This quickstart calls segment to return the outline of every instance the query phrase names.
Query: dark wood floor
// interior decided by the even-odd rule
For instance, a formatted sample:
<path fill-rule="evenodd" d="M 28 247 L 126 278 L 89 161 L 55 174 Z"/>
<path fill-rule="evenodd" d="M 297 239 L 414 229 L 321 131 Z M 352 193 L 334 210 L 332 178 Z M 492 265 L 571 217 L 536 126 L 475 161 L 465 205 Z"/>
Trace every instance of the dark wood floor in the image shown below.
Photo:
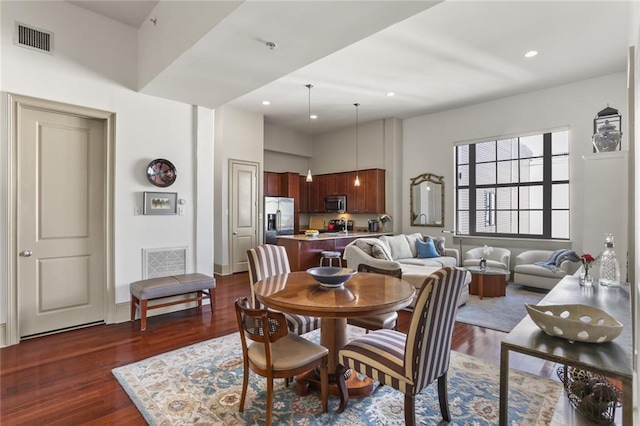
<path fill-rule="evenodd" d="M 196 308 L 149 318 L 146 332 L 139 332 L 139 322 L 96 326 L 28 340 L 0 350 L 0 425 L 74 424 L 126 425 L 145 424 L 144 420 L 111 373 L 111 369 L 194 343 L 228 334 L 237 330 L 232 303 L 237 297 L 250 295 L 247 273 L 228 276 L 217 276 L 216 309 L 212 316 L 208 308 L 201 311 Z M 458 323 L 455 328 L 452 348 L 457 351 L 498 363 L 500 343 L 506 333 Z M 511 367 L 542 376 L 555 378 L 555 365 L 531 357 L 511 355 Z M 402 332 L 407 330 L 410 313 L 403 311 L 400 316 L 399 327 Z"/>

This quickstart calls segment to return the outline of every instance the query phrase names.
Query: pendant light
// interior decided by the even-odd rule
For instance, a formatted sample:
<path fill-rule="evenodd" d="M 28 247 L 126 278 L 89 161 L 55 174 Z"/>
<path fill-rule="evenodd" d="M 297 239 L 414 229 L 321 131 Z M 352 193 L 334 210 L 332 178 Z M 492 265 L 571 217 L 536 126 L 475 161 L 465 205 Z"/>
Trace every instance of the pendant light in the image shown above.
<path fill-rule="evenodd" d="M 355 188 L 360 186 L 360 182 L 358 172 L 358 160 L 359 136 L 358 131 L 359 133 L 359 121 L 358 108 L 360 104 L 358 103 L 354 103 L 354 105 L 356 109 L 356 175 L 354 183 Z"/>
<path fill-rule="evenodd" d="M 307 176 L 305 181 L 309 183 L 313 181 L 312 172 L 311 174 L 310 166 L 311 144 L 311 133 L 310 129 L 311 123 L 311 88 L 314 87 L 310 84 L 306 85 L 308 89 L 308 146 L 309 150 L 308 165 L 308 171 Z"/>

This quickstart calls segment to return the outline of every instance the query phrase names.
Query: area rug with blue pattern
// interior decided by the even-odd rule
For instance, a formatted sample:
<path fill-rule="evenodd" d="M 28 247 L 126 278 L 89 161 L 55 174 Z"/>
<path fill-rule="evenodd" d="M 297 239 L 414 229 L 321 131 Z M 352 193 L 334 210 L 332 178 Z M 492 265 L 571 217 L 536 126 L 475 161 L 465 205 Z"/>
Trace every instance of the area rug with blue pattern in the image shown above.
<path fill-rule="evenodd" d="M 114 369 L 113 373 L 148 423 L 152 425 L 254 425 L 265 424 L 266 380 L 251 371 L 245 411 L 239 414 L 238 409 L 242 386 L 242 352 L 238 333 L 228 335 L 199 343 Z M 371 396 L 350 400 L 347 410 L 340 414 L 335 413 L 340 400 L 336 397 L 329 398 L 329 412 L 322 413 L 319 393 L 313 392 L 306 396 L 297 396 L 294 385 L 285 387 L 284 380 L 276 380 L 273 411 L 273 425 L 404 425 L 404 395 L 387 386 L 377 388 Z M 456 352 L 452 352 L 448 378 L 449 403 L 452 417 L 451 425 L 497 425 L 499 401 L 499 365 Z M 509 381 L 509 424 L 522 426 L 550 424 L 562 387 L 559 382 L 511 369 Z M 423 425 L 437 424 L 442 421 L 437 394 L 437 383 L 432 383 L 415 398 L 416 423 Z M 316 331 L 305 336 L 317 342 L 320 334 Z M 362 332 L 350 326 L 350 337 Z"/>

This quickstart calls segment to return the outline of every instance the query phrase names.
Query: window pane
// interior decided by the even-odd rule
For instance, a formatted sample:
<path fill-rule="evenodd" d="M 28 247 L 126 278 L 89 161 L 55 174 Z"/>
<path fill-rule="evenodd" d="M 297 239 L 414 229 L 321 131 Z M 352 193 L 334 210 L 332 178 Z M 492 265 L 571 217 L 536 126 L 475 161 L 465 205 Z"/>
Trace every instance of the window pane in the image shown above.
<path fill-rule="evenodd" d="M 518 138 L 511 138 L 497 141 L 497 160 L 503 160 L 518 159 Z"/>
<path fill-rule="evenodd" d="M 543 209 L 543 188 L 540 184 L 536 186 L 524 187 L 520 187 L 520 202 L 519 207 L 521 210 L 526 209 Z"/>
<path fill-rule="evenodd" d="M 520 141 L 520 158 L 539 157 L 543 155 L 543 134 L 535 135 L 518 138 Z"/>
<path fill-rule="evenodd" d="M 518 188 L 512 187 L 514 188 L 496 188 L 496 208 L 499 210 L 517 209 L 517 198 Z"/>
<path fill-rule="evenodd" d="M 569 184 L 553 184 L 552 187 L 552 209 L 569 209 Z"/>
<path fill-rule="evenodd" d="M 558 238 L 569 239 L 569 210 L 553 210 L 552 213 L 552 223 L 551 238 Z"/>
<path fill-rule="evenodd" d="M 503 161 L 497 163 L 497 183 L 518 183 L 518 161 Z"/>
<path fill-rule="evenodd" d="M 468 164 L 469 162 L 469 145 L 460 145 L 456 147 L 457 151 L 457 164 Z"/>
<path fill-rule="evenodd" d="M 476 232 L 481 233 L 495 233 L 495 225 L 491 224 L 490 220 L 493 216 L 492 217 L 493 212 L 482 210 L 476 210 Z"/>
<path fill-rule="evenodd" d="M 469 184 L 469 166 L 465 165 L 463 166 L 458 166 L 458 186 L 468 186 Z"/>
<path fill-rule="evenodd" d="M 468 210 L 469 208 L 469 190 L 467 189 L 460 189 L 462 190 L 458 190 L 458 207 L 457 205 L 458 210 Z"/>
<path fill-rule="evenodd" d="M 544 176 L 543 171 L 543 158 L 538 158 L 536 159 L 526 159 L 520 161 L 520 182 L 535 182 L 542 181 Z"/>
<path fill-rule="evenodd" d="M 491 161 L 496 161 L 496 144 L 495 140 L 490 142 L 476 143 L 476 163 Z"/>
<path fill-rule="evenodd" d="M 552 181 L 565 180 L 569 179 L 569 156 L 557 156 L 552 158 Z"/>
<path fill-rule="evenodd" d="M 517 212 L 513 211 L 496 211 L 496 232 L 503 234 L 517 234 L 518 232 Z"/>
<path fill-rule="evenodd" d="M 520 221 L 520 233 L 527 234 L 538 235 L 542 235 L 543 231 L 543 216 L 542 211 L 521 211 L 519 215 Z"/>
<path fill-rule="evenodd" d="M 479 185 L 496 184 L 496 163 L 485 163 L 481 164 L 476 164 L 476 184 Z"/>
<path fill-rule="evenodd" d="M 569 154 L 569 131 L 560 131 L 552 133 L 552 155 L 563 154 Z"/>
<path fill-rule="evenodd" d="M 469 234 L 469 212 L 467 211 L 461 211 L 459 212 L 458 213 L 458 222 L 457 224 L 459 233 L 467 235 Z"/>

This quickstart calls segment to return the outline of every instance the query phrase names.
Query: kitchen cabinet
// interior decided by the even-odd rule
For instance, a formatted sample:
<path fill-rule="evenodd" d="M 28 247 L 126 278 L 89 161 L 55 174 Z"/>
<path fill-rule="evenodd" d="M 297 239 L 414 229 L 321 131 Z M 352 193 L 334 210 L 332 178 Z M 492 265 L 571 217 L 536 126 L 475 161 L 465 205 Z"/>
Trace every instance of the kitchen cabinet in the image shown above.
<path fill-rule="evenodd" d="M 363 186 L 361 181 L 361 188 L 364 188 L 364 193 L 365 213 L 383 213 L 386 211 L 385 202 L 385 171 L 380 169 L 364 170 L 365 180 L 365 185 Z"/>
<path fill-rule="evenodd" d="M 298 202 L 299 209 L 299 213 L 306 213 L 309 211 L 308 200 L 309 183 L 306 182 L 306 175 L 299 175 L 299 204 Z"/>
<path fill-rule="evenodd" d="M 308 213 L 324 213 L 325 184 L 325 175 L 313 175 L 313 180 L 309 185 L 308 201 L 309 205 Z"/>
<path fill-rule="evenodd" d="M 358 174 L 360 181 L 360 186 L 347 185 L 346 191 L 347 195 L 347 209 L 348 213 L 368 214 L 377 214 L 385 212 L 385 170 L 379 169 L 360 170 Z M 347 182 L 353 183 L 355 180 L 356 172 L 347 172 Z"/>
<path fill-rule="evenodd" d="M 264 179 L 263 183 L 264 193 L 265 196 L 281 196 L 281 176 L 279 173 L 271 172 L 264 172 Z"/>

